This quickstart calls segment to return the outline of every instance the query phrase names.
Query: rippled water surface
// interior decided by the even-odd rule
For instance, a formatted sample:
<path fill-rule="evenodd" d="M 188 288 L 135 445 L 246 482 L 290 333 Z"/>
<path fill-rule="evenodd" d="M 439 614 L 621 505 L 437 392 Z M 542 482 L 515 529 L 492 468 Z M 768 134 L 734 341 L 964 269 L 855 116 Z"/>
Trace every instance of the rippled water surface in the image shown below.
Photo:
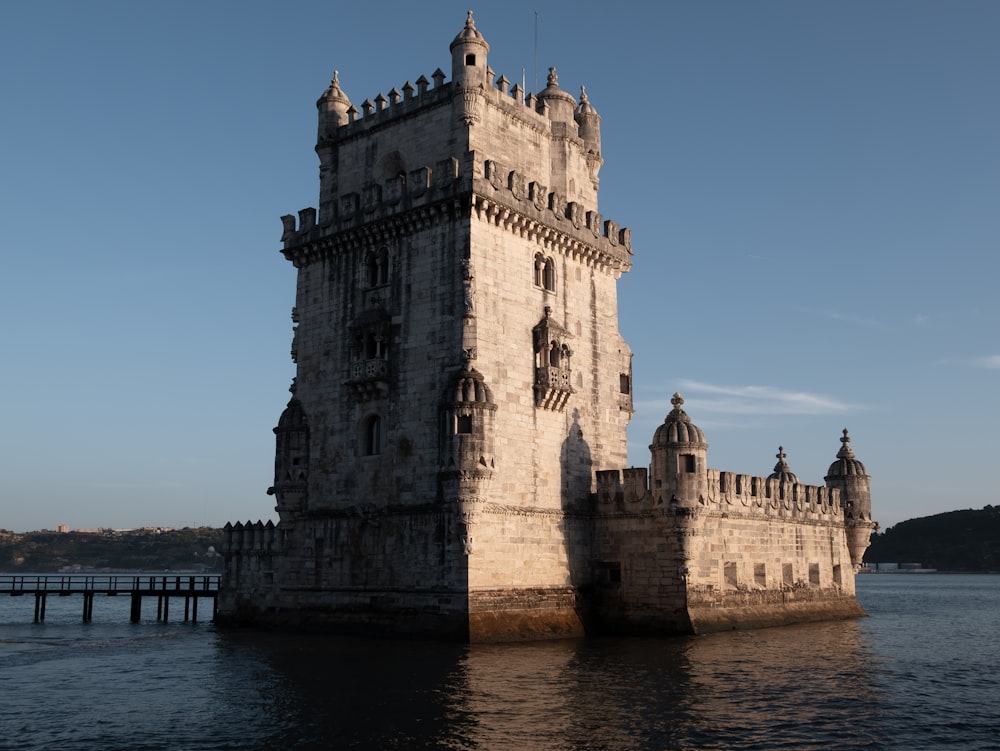
<path fill-rule="evenodd" d="M 45 624 L 31 624 L 33 598 L 3 598 L 0 607 L 0 748 L 16 750 L 273 749 L 460 749 L 495 750 L 796 749 L 1000 749 L 1000 576 L 869 575 L 858 578 L 859 599 L 871 616 L 860 620 L 672 639 L 603 639 L 489 646 L 365 640 L 218 631 L 209 623 L 128 623 L 128 598 L 97 598 L 92 623 L 80 624 L 82 598 L 50 598 Z"/>

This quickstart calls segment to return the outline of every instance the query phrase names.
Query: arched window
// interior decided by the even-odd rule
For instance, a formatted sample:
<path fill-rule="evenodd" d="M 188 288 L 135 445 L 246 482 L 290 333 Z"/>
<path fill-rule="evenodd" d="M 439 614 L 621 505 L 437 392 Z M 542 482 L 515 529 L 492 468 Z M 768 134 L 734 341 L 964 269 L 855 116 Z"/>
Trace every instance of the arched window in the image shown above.
<path fill-rule="evenodd" d="M 549 360 L 549 364 L 554 367 L 560 367 L 561 349 L 558 342 L 554 341 L 550 345 Z"/>
<path fill-rule="evenodd" d="M 388 248 L 383 246 L 376 251 L 370 251 L 365 255 L 364 270 L 364 277 L 365 285 L 370 288 L 384 285 L 388 283 L 389 269 L 389 263 Z"/>
<path fill-rule="evenodd" d="M 365 337 L 365 359 L 385 359 L 387 355 L 385 337 L 380 334 L 373 331 L 368 331 Z"/>
<path fill-rule="evenodd" d="M 540 253 L 536 253 L 534 257 L 534 282 L 535 286 L 541 287 L 543 286 L 545 262 L 544 256 Z"/>
<path fill-rule="evenodd" d="M 371 415 L 366 419 L 364 427 L 364 437 L 363 453 L 366 455 L 376 455 L 382 452 L 383 439 L 382 420 L 380 416 L 376 415 Z"/>
<path fill-rule="evenodd" d="M 545 260 L 543 275 L 543 287 L 549 291 L 555 291 L 555 266 L 554 262 L 550 257 Z"/>

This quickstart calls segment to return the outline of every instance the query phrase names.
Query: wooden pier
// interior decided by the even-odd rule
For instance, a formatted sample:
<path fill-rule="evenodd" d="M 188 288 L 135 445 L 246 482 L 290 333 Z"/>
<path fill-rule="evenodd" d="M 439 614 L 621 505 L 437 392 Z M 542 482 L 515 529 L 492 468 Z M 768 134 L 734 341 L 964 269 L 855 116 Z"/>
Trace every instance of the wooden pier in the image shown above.
<path fill-rule="evenodd" d="M 183 621 L 197 622 L 199 600 L 207 598 L 212 601 L 212 619 L 214 619 L 220 579 L 220 575 L 0 575 L 0 595 L 18 596 L 33 595 L 35 599 L 34 623 L 44 622 L 47 597 L 51 595 L 62 597 L 82 595 L 82 622 L 91 622 L 95 595 L 113 596 L 126 595 L 131 598 L 130 621 L 136 623 L 140 622 L 143 598 L 155 597 L 157 601 L 157 621 L 168 622 L 171 599 L 184 598 Z"/>

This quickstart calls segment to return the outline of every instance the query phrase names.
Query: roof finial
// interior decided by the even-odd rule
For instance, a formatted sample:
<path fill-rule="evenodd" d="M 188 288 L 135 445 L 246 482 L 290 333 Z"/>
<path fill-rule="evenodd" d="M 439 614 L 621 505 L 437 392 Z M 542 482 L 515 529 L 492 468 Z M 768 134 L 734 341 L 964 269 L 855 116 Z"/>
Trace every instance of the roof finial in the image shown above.
<path fill-rule="evenodd" d="M 690 423 L 690 418 L 682 408 L 685 400 L 679 393 L 675 393 L 669 401 L 673 407 L 672 411 L 666 416 L 666 422 L 670 422 L 675 423 L 679 422 Z"/>
<path fill-rule="evenodd" d="M 847 428 L 844 428 L 844 434 L 840 441 L 840 451 L 837 452 L 837 459 L 854 459 L 854 449 L 851 448 L 851 437 L 847 433 Z"/>
<path fill-rule="evenodd" d="M 852 459 L 856 457 L 850 445 L 850 439 L 847 428 L 843 428 L 841 440 L 842 446 L 838 452 L 837 457 L 843 459 L 843 458 Z"/>
<path fill-rule="evenodd" d="M 798 482 L 797 476 L 791 471 L 789 464 L 785 461 L 787 455 L 784 452 L 783 446 L 779 446 L 777 455 L 775 455 L 778 461 L 775 465 L 772 473 L 767 479 L 775 479 L 788 482 Z"/>
<path fill-rule="evenodd" d="M 466 28 L 475 28 L 473 17 L 473 13 L 472 9 L 469 9 L 467 15 Z"/>
<path fill-rule="evenodd" d="M 550 67 L 549 72 L 547 78 L 547 86 L 558 89 L 558 77 L 555 67 Z"/>

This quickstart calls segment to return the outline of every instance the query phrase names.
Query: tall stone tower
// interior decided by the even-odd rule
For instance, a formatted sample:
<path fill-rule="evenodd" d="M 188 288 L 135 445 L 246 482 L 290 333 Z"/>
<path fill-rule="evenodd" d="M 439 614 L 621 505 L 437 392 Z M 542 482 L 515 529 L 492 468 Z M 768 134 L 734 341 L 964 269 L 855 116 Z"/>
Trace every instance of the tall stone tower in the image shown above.
<path fill-rule="evenodd" d="M 618 331 L 617 280 L 631 264 L 630 233 L 599 214 L 600 118 L 581 87 L 579 100 L 560 88 L 555 69 L 550 69 L 545 90 L 531 95 L 489 69 L 487 43 L 470 15 L 451 45 L 451 81 L 439 70 L 354 106 L 336 74 L 318 104 L 319 208 L 284 217 L 283 254 L 298 269 L 292 353 L 297 369 L 292 398 L 278 425 L 274 493 L 280 524 L 266 530 L 268 557 L 234 556 L 220 601 L 221 619 L 396 631 L 483 640 L 582 634 L 578 594 L 589 584 L 594 472 L 626 465 L 626 427 L 631 414 L 631 353 Z"/>

